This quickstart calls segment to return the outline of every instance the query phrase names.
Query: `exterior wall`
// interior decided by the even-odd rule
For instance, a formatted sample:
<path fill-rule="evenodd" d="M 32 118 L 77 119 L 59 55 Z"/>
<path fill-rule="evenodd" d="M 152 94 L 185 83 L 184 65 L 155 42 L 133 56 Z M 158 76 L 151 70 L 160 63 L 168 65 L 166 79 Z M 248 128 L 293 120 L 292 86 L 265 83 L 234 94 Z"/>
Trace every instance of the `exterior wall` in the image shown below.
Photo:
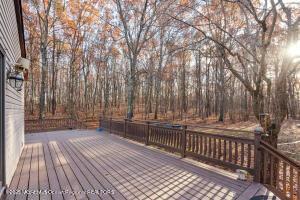
<path fill-rule="evenodd" d="M 6 173 L 6 184 L 9 185 L 13 176 L 15 170 L 17 166 L 18 161 L 24 145 L 24 95 L 23 90 L 19 92 L 14 89 L 6 81 L 5 92 L 5 154 L 6 161 L 5 165 Z M 21 56 L 17 23 L 15 11 L 14 0 L 0 0 L 0 44 L 5 52 L 5 64 L 6 70 L 15 63 Z"/>

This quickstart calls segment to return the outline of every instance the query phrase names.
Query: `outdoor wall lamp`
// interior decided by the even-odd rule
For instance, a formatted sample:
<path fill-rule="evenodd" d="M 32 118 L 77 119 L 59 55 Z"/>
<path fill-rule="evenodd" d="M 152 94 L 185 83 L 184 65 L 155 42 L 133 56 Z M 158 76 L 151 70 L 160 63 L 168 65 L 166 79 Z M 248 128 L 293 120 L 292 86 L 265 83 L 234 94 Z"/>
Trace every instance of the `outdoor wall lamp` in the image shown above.
<path fill-rule="evenodd" d="M 28 75 L 28 70 L 30 63 L 30 61 L 24 58 L 19 58 L 17 63 L 15 65 L 14 63 L 13 69 L 9 70 L 7 74 L 7 78 L 9 82 L 9 84 L 13 87 L 18 91 L 21 91 L 23 87 L 23 83 L 25 79 L 26 82 Z"/>
<path fill-rule="evenodd" d="M 21 91 L 22 89 L 24 79 L 23 74 L 23 72 L 21 72 L 14 70 L 16 71 L 9 71 L 7 77 L 8 80 L 10 85 L 18 91 Z"/>

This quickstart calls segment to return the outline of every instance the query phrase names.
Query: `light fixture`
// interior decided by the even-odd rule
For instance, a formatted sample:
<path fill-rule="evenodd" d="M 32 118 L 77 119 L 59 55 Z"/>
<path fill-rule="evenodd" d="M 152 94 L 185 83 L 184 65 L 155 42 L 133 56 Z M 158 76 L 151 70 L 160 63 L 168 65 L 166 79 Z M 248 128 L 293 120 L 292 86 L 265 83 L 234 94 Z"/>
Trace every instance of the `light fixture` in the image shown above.
<path fill-rule="evenodd" d="M 20 57 L 17 62 L 13 65 L 12 69 L 9 70 L 7 74 L 7 78 L 10 85 L 16 89 L 17 91 L 21 91 L 23 87 L 23 83 L 25 79 L 25 82 L 28 78 L 28 70 L 30 65 L 30 61 L 28 59 Z"/>
<path fill-rule="evenodd" d="M 24 73 L 16 70 L 14 71 L 9 71 L 7 77 L 8 80 L 10 85 L 16 89 L 17 91 L 21 91 L 22 89 L 24 79 L 23 74 Z"/>

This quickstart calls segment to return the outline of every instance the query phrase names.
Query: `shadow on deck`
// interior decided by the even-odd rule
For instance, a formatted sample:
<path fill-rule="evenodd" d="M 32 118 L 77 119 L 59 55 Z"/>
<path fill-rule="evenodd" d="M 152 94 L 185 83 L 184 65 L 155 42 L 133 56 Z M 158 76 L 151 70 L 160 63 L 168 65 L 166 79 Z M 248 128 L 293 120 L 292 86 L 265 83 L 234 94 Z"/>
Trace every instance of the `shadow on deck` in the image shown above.
<path fill-rule="evenodd" d="M 13 179 L 7 191 L 7 199 L 118 199 L 188 199 L 249 199 L 253 196 L 265 195 L 274 196 L 267 190 L 260 184 L 237 180 L 234 174 L 203 164 L 196 165 L 185 159 L 148 147 L 102 132 L 73 130 L 31 134 L 26 135 L 26 143 Z"/>

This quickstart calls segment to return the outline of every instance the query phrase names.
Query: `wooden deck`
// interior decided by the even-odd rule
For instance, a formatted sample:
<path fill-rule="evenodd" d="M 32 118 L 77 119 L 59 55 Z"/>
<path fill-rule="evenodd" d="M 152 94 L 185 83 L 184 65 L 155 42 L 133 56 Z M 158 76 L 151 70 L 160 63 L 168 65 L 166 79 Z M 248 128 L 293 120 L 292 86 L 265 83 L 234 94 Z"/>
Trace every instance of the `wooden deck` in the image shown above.
<path fill-rule="evenodd" d="M 185 159 L 139 144 L 102 132 L 73 130 L 75 131 L 61 131 L 45 133 L 27 134 L 25 146 L 12 182 L 7 191 L 7 199 L 113 199 L 119 200 L 126 199 L 220 199 L 249 199 L 253 196 L 269 195 L 271 199 L 278 199 L 271 193 L 259 184 L 237 180 L 235 175 L 198 162 Z"/>

